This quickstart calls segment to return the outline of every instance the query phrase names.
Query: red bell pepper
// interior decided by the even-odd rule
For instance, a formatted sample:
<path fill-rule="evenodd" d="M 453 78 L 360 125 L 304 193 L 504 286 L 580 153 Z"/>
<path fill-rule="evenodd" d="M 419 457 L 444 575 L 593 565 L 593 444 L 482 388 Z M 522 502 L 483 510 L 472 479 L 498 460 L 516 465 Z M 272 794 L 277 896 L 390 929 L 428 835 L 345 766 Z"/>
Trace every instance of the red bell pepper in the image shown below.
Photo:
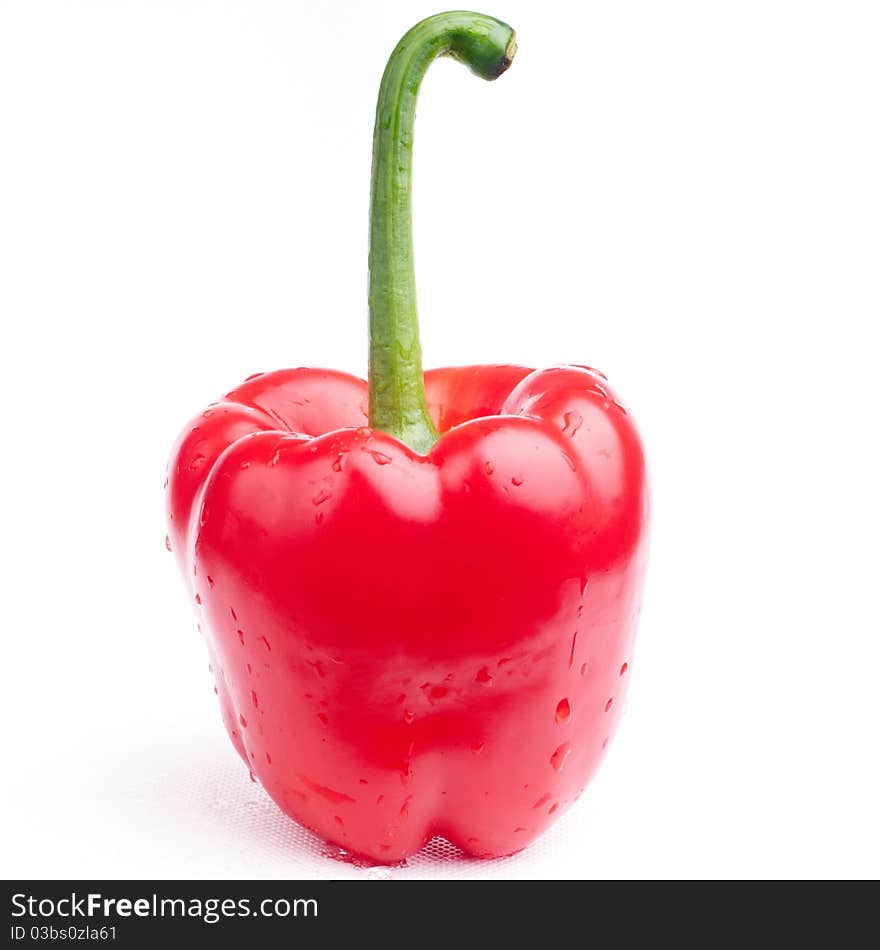
<path fill-rule="evenodd" d="M 410 175 L 413 116 L 418 85 L 434 57 L 451 53 L 484 79 L 494 79 L 510 65 L 515 37 L 509 26 L 477 13 L 447 13 L 422 21 L 403 38 L 391 57 L 380 90 L 374 138 L 370 264 L 370 383 L 333 370 L 295 369 L 256 375 L 201 414 L 184 431 L 172 455 L 168 487 L 170 537 L 200 614 L 226 728 L 252 773 L 288 815 L 346 850 L 384 863 L 401 860 L 438 834 L 473 855 L 496 856 L 518 851 L 540 834 L 583 792 L 616 728 L 627 684 L 646 556 L 647 490 L 642 448 L 632 421 L 600 372 L 574 364 L 538 371 L 516 365 L 471 366 L 422 372 L 417 327 L 410 224 Z"/>

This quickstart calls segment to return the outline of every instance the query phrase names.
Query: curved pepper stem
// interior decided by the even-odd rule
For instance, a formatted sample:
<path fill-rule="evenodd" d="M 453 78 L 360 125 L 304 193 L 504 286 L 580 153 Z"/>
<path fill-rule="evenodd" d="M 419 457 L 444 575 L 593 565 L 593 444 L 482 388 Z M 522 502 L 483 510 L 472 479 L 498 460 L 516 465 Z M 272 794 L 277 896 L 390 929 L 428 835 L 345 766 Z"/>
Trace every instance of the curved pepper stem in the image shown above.
<path fill-rule="evenodd" d="M 509 67 L 516 49 L 514 32 L 508 25 L 485 15 L 467 12 L 447 12 L 422 20 L 401 39 L 389 59 L 380 87 L 374 132 L 371 191 L 369 279 L 370 335 L 369 376 L 369 418 L 371 427 L 390 433 L 420 453 L 427 453 L 439 437 L 426 408 L 418 329 L 411 221 L 411 179 L 413 130 L 417 93 L 428 66 L 438 56 L 449 55 L 469 66 L 476 75 L 487 80 L 495 79 Z"/>

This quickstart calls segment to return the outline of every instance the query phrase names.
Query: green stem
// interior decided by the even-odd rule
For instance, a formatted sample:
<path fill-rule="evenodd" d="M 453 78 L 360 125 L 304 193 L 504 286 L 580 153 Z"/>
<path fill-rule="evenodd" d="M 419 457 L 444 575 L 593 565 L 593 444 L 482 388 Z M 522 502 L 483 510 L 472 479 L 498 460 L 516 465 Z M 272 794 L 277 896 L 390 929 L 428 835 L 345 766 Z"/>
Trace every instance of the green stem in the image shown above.
<path fill-rule="evenodd" d="M 369 425 L 396 436 L 418 452 L 427 453 L 439 436 L 427 413 L 419 342 L 411 224 L 411 169 L 415 105 L 420 84 L 431 62 L 440 55 L 449 55 L 469 66 L 482 79 L 494 80 L 509 67 L 516 48 L 514 32 L 509 26 L 490 17 L 470 12 L 447 12 L 418 22 L 399 42 L 387 63 L 379 93 L 374 132 L 371 195 L 369 282 L 370 332 L 369 378 Z"/>

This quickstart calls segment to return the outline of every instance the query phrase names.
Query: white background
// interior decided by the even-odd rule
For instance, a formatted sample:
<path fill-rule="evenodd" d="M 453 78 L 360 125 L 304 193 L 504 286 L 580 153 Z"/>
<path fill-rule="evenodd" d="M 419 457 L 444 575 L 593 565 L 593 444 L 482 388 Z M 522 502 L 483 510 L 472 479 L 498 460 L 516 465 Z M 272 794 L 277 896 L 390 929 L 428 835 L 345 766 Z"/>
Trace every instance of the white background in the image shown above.
<path fill-rule="evenodd" d="M 437 62 L 425 81 L 416 132 L 415 235 L 425 364 L 585 362 L 603 369 L 640 421 L 652 464 L 654 503 L 652 560 L 626 718 L 597 781 L 551 833 L 520 857 L 486 864 L 419 855 L 406 869 L 362 871 L 330 860 L 253 786 L 222 730 L 194 617 L 164 542 L 162 483 L 170 445 L 188 417 L 253 372 L 300 364 L 365 371 L 367 210 L 373 107 L 383 65 L 397 38 L 436 3 L 195 2 L 19 2 L 0 2 L 0 383 L 2 387 L 3 871 L 5 876 L 551 877 L 876 876 L 880 873 L 878 730 L 878 319 L 880 315 L 880 14 L 874 2 L 516 2 L 485 8 L 517 27 L 520 50 L 513 68 L 496 83 L 482 83 L 452 61 Z"/>

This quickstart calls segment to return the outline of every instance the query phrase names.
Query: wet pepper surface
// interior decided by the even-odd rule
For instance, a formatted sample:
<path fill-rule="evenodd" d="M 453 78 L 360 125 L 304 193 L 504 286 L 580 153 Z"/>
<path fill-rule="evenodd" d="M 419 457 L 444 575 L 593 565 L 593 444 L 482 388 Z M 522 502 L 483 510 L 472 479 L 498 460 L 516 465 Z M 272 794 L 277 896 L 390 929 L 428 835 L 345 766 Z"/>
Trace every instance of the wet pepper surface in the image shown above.
<path fill-rule="evenodd" d="M 517 366 L 441 369 L 426 374 L 427 400 L 442 436 L 426 457 L 366 425 L 367 384 L 345 374 L 308 369 L 270 373 L 248 382 L 194 421 L 177 448 L 168 494 L 172 542 L 202 618 L 226 727 L 240 754 L 281 809 L 329 840 L 380 860 L 399 860 L 439 833 L 470 854 L 497 855 L 519 850 L 545 829 L 585 788 L 614 732 L 627 683 L 645 559 L 646 485 L 642 451 L 630 419 L 596 371 L 566 366 L 535 373 Z"/>

